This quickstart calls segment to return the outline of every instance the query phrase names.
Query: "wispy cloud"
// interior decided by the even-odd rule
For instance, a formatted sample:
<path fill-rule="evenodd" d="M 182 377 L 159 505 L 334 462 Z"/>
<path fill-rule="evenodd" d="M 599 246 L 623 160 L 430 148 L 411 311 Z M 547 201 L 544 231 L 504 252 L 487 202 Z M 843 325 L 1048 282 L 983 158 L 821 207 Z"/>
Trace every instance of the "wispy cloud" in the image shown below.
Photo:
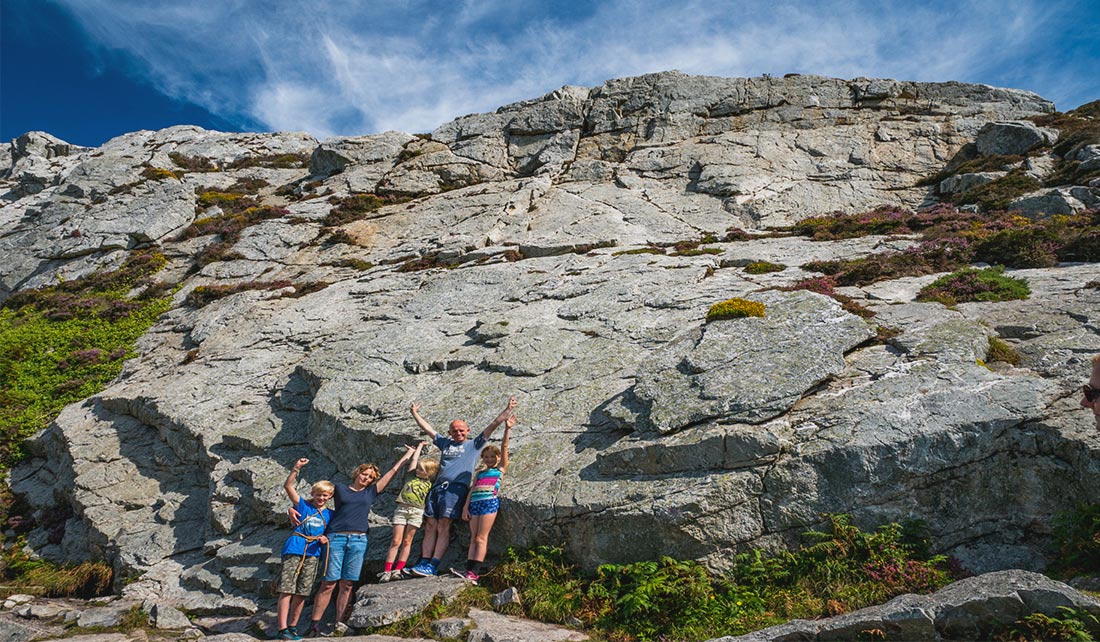
<path fill-rule="evenodd" d="M 798 72 L 844 77 L 879 76 L 918 80 L 959 80 L 1030 89 L 1058 102 L 1063 109 L 1100 96 L 1096 75 L 1100 57 L 1087 43 L 1100 27 L 1100 7 L 1090 0 L 973 0 L 961 2 L 899 3 L 864 0 L 840 0 L 806 6 L 802 3 L 756 0 L 667 3 L 660 0 L 611 0 L 599 3 L 504 0 L 358 2 L 271 0 L 267 2 L 179 0 L 171 4 L 124 0 L 56 0 L 76 17 L 96 47 L 126 52 L 133 69 L 166 94 L 198 104 L 232 122 L 258 121 L 273 129 L 308 131 L 318 136 L 358 134 L 393 129 L 427 131 L 453 117 L 540 95 L 564 84 L 597 85 L 606 79 L 676 68 L 689 73 L 736 76 Z"/>

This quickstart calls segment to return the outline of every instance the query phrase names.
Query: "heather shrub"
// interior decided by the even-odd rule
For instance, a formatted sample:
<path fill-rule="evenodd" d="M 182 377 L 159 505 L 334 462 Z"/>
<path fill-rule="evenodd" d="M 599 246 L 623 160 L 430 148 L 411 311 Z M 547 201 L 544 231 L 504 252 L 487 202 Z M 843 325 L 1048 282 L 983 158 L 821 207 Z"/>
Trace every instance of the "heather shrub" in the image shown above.
<path fill-rule="evenodd" d="M 765 317 L 765 305 L 759 302 L 747 300 L 742 298 L 733 298 L 712 305 L 708 311 L 706 318 L 706 322 L 728 319 L 732 319 L 750 317 Z"/>
<path fill-rule="evenodd" d="M 1058 263 L 1059 240 L 1053 231 L 1039 225 L 1020 228 L 1001 230 L 978 242 L 974 248 L 975 260 L 995 265 L 1002 265 L 1015 268 L 1035 268 L 1052 267 Z"/>
<path fill-rule="evenodd" d="M 992 181 L 958 194 L 949 195 L 946 199 L 959 204 L 976 204 L 986 210 L 1005 210 L 1012 201 L 1030 192 L 1036 191 L 1042 187 L 1042 182 L 1020 169 L 1016 169 L 1003 176 Z"/>
<path fill-rule="evenodd" d="M 165 264 L 164 256 L 154 252 L 133 253 L 118 270 L 103 271 L 46 288 L 16 292 L 0 308 L 0 471 L 21 457 L 19 445 L 24 438 L 47 426 L 65 405 L 95 394 L 120 373 L 123 361 L 132 354 L 132 345 L 171 305 L 171 299 L 156 292 L 132 298 L 129 293 L 136 288 L 159 289 L 150 287 L 152 275 Z"/>
<path fill-rule="evenodd" d="M 331 227 L 342 225 L 355 220 L 365 218 L 367 214 L 376 211 L 387 202 L 378 195 L 367 193 L 361 193 L 342 198 L 332 197 L 328 201 L 335 206 L 323 220 L 323 225 Z"/>
<path fill-rule="evenodd" d="M 1100 619 L 1083 609 L 1079 610 L 1064 606 L 1058 606 L 1056 617 L 1040 612 L 1036 612 L 1019 619 L 992 638 L 996 642 L 1094 642 L 1093 632 L 1100 634 Z"/>
<path fill-rule="evenodd" d="M 939 278 L 919 291 L 916 301 L 932 301 L 950 305 L 967 302 L 991 302 L 1024 299 L 1030 297 L 1030 289 L 1025 280 L 1005 276 L 1003 267 L 980 269 L 967 268 Z"/>
<path fill-rule="evenodd" d="M 274 281 L 250 281 L 227 285 L 201 285 L 194 288 L 185 298 L 184 304 L 194 308 L 200 308 L 220 299 L 245 291 L 258 290 L 276 290 L 294 286 L 290 280 L 276 280 Z"/>

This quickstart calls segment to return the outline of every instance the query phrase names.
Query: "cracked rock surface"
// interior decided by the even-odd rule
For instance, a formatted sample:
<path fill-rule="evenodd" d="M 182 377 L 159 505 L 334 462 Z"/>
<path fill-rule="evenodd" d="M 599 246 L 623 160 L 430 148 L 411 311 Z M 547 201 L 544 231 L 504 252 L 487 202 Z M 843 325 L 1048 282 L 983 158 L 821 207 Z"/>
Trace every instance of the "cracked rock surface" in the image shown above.
<path fill-rule="evenodd" d="M 461 417 L 479 431 L 513 394 L 521 405 L 491 556 L 507 545 L 561 544 L 586 566 L 670 555 L 723 567 L 737 550 L 791 544 L 825 512 L 847 512 L 861 527 L 917 518 L 927 522 L 935 551 L 956 555 L 974 571 L 1041 567 L 1050 518 L 1100 489 L 1100 436 L 1074 396 L 1100 341 L 1100 273 L 1096 263 L 1014 271 L 1033 289 L 1030 300 L 943 306 L 912 301 L 934 274 L 844 290 L 878 316 L 865 321 L 823 295 L 775 290 L 817 274 L 801 269 L 809 261 L 860 257 L 913 244 L 913 238 L 870 237 L 818 242 L 796 237 L 722 241 L 730 228 L 758 230 L 837 210 L 862 211 L 883 203 L 913 207 L 935 199 L 930 187 L 916 187 L 993 122 L 1013 122 L 1054 108 L 1032 93 L 974 85 L 812 77 L 729 79 L 663 73 L 556 92 L 450 122 L 427 136 L 396 132 L 317 142 L 303 134 L 227 134 L 186 127 L 128 134 L 90 151 L 40 137 L 24 142 L 1 178 L 7 191 L 0 209 L 0 295 L 119 265 L 131 248 L 157 246 L 170 260 L 160 277 L 180 284 L 175 306 L 142 338 L 119 378 L 100 394 L 68 408 L 29 444 L 33 456 L 11 472 L 11 486 L 39 511 L 64 519 L 65 538 L 36 530 L 27 543 L 40 555 L 61 559 L 108 558 L 127 579 L 126 597 L 165 601 L 200 615 L 241 615 L 267 607 L 262 591 L 278 568 L 277 548 L 288 532 L 282 481 L 296 457 L 309 457 L 301 489 L 322 478 L 342 482 L 359 462 L 391 465 L 397 448 L 419 437 L 407 409 L 414 400 L 437 428 Z M 240 232 L 224 259 L 197 266 L 191 260 L 218 238 L 178 236 L 194 219 L 219 215 L 197 203 L 196 192 L 228 189 L 243 180 L 263 181 L 252 197 L 278 214 Z M 246 290 L 197 309 L 181 304 L 195 286 L 288 280 L 286 289 Z M 764 302 L 766 317 L 704 322 L 709 306 L 736 296 Z M 383 558 L 393 493 L 376 502 L 367 571 Z M 350 222 L 325 226 L 339 200 L 369 191 L 381 204 Z M 1007 340 L 1022 357 L 1019 367 L 982 367 L 991 335 Z M 755 276 L 741 269 L 756 259 L 782 262 L 783 271 Z M 902 331 L 886 341 L 875 340 L 878 325 Z M 172 170 L 176 177 L 145 178 L 149 167 Z M 680 242 L 702 243 L 704 251 L 673 251 Z M 464 529 L 450 552 L 464 554 Z"/>

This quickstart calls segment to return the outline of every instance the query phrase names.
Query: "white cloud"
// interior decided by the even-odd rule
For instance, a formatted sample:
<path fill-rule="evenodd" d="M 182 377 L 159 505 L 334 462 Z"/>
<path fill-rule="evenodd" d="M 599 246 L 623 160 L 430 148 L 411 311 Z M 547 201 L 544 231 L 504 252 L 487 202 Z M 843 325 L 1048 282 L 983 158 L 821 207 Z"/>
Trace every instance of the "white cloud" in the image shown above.
<path fill-rule="evenodd" d="M 1071 26 L 1095 25 L 1099 12 L 1085 0 L 1042 2 L 1038 0 L 911 3 L 841 0 L 812 5 L 758 0 L 665 3 L 660 0 L 610 0 L 599 4 L 505 0 L 370 2 L 301 2 L 293 0 L 151 3 L 134 0 L 58 0 L 68 7 L 99 46 L 126 51 L 139 71 L 166 94 L 194 102 L 232 121 L 256 120 L 273 129 L 307 130 L 316 135 L 369 133 L 389 128 L 425 132 L 451 118 L 536 96 L 565 84 L 594 85 L 611 78 L 676 68 L 689 73 L 735 76 L 800 72 L 842 77 L 879 76 L 918 80 L 959 80 L 997 84 L 1020 83 L 1053 99 L 1085 95 L 1100 63 L 1097 53 L 1076 53 L 1057 65 L 1058 38 Z"/>

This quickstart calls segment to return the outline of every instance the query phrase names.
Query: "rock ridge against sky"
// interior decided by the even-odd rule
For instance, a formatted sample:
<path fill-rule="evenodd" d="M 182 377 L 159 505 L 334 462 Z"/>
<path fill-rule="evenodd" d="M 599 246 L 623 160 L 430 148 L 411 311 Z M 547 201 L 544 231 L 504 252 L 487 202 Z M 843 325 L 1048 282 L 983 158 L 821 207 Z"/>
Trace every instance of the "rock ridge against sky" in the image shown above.
<path fill-rule="evenodd" d="M 274 544 L 285 536 L 280 483 L 294 457 L 311 457 L 305 480 L 340 479 L 359 461 L 390 462 L 394 449 L 417 436 L 407 408 L 415 400 L 435 426 L 461 416 L 477 428 L 513 393 L 520 398 L 520 418 L 495 546 L 559 543 L 585 564 L 670 555 L 724 567 L 735 550 L 786 545 L 824 512 L 847 512 L 865 526 L 912 518 L 927 521 L 936 550 L 956 555 L 975 571 L 1041 566 L 1050 515 L 1098 494 L 1100 437 L 1075 398 L 1089 355 L 1100 350 L 1100 273 L 1095 262 L 1012 271 L 1033 289 L 1030 300 L 946 306 L 912 300 L 934 274 L 842 288 L 877 316 L 867 321 L 827 295 L 780 289 L 816 275 L 810 261 L 857 258 L 916 246 L 914 234 L 817 241 L 798 236 L 742 237 L 817 215 L 933 205 L 959 186 L 1025 172 L 1042 186 L 1013 202 L 1027 216 L 1085 211 L 1100 204 L 1100 187 L 1092 182 L 1043 185 L 1065 163 L 1100 165 L 1100 144 L 1061 146 L 1061 133 L 1027 119 L 1052 113 L 1055 106 L 1034 93 L 981 85 L 812 76 L 725 78 L 668 72 L 571 87 L 444 123 L 427 136 L 395 132 L 318 141 L 306 134 L 229 134 L 185 126 L 127 134 L 87 149 L 36 132 L 16 141 L 0 177 L 1 296 L 120 265 L 136 249 L 157 248 L 169 261 L 157 278 L 180 285 L 173 308 L 141 340 L 119 379 L 102 392 L 71 406 L 30 445 L 35 456 L 12 472 L 12 487 L 41 512 L 67 516 L 63 540 L 35 530 L 29 541 L 43 555 L 72 559 L 105 555 L 131 582 L 126 595 L 166 597 L 189 608 L 248 613 L 265 607 L 256 592 L 275 567 Z M 236 190 L 271 210 L 233 234 L 187 232 L 228 216 L 229 202 L 209 195 Z M 766 317 L 705 323 L 710 305 L 737 296 L 765 303 Z M 992 170 L 925 181 L 963 158 L 990 161 L 1010 152 L 1020 157 Z M 991 336 L 1011 342 L 1021 365 L 984 367 Z M 372 525 L 372 540 L 385 542 L 392 498 L 385 498 Z M 199 306 L 202 289 L 244 284 L 241 292 Z M 752 275 L 744 266 L 761 259 L 784 265 L 776 272 Z M 903 331 L 889 340 L 876 339 L 880 325 Z"/>
<path fill-rule="evenodd" d="M 123 0 L 5 0 L 0 33 L 0 139 L 7 141 L 29 130 L 43 130 L 76 144 L 94 146 L 125 132 L 187 123 L 227 131 L 306 131 L 318 138 L 396 130 L 424 133 L 461 114 L 484 111 L 567 84 L 596 85 L 607 79 L 680 68 L 685 73 L 727 76 L 798 73 L 845 77 L 891 77 L 930 81 L 958 80 L 1035 90 L 1066 111 L 1094 98 L 1100 58 L 1094 40 L 1100 25 L 1100 6 L 1090 0 L 980 0 L 885 3 L 868 0 L 843 0 L 813 3 L 754 0 L 667 3 L 651 0 L 546 3 L 529 0 L 438 1 L 335 3 L 276 0 L 262 4 L 187 0 L 151 4 Z"/>

